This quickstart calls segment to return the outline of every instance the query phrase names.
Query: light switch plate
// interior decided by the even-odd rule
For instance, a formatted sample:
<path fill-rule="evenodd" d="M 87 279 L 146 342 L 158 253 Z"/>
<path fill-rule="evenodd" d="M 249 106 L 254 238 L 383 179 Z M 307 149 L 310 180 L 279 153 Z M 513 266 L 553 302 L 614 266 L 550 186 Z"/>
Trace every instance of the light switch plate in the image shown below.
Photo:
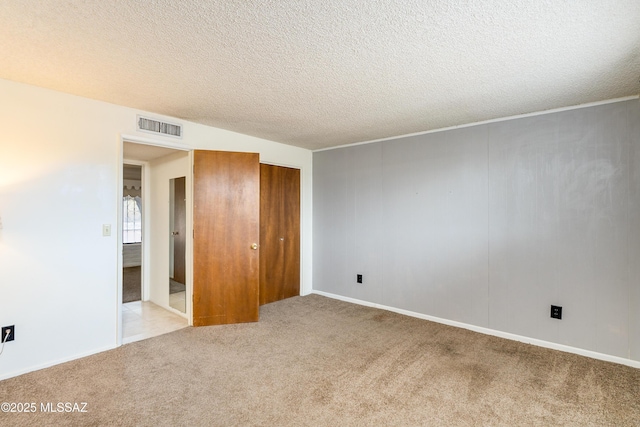
<path fill-rule="evenodd" d="M 103 231 L 103 236 L 111 236 L 111 225 L 109 224 L 103 224 L 102 233 Z"/>

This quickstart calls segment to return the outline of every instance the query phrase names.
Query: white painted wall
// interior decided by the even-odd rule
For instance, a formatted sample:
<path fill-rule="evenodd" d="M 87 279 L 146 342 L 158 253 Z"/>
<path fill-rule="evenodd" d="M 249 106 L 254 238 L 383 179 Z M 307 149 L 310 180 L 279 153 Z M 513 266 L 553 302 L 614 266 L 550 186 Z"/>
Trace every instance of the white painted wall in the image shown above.
<path fill-rule="evenodd" d="M 558 344 L 555 348 L 583 350 L 627 361 L 640 361 L 640 123 L 640 103 L 638 99 L 487 124 L 314 153 L 314 291 L 428 317 L 476 330 L 493 331 L 499 336 L 522 337 L 529 342 Z M 563 320 L 550 319 L 550 304 L 563 306 Z M 356 284 L 357 273 L 364 274 L 364 284 Z"/>
<path fill-rule="evenodd" d="M 118 187 L 121 183 L 121 139 L 124 135 L 147 140 L 151 136 L 136 131 L 136 115 L 144 112 L 0 79 L 0 216 L 3 226 L 0 237 L 0 326 L 16 324 L 16 340 L 7 344 L 0 358 L 0 379 L 115 347 L 117 339 L 118 251 L 116 234 L 117 224 Z M 171 121 L 184 123 L 184 138 L 180 143 L 189 148 L 252 152 L 259 152 L 262 161 L 300 168 L 302 179 L 302 293 L 311 291 L 311 215 L 312 153 L 306 150 L 172 118 Z M 102 224 L 111 224 L 113 232 L 109 237 L 102 237 Z M 81 255 L 73 253 L 76 247 L 88 248 Z M 174 143 L 174 138 L 153 138 Z"/>

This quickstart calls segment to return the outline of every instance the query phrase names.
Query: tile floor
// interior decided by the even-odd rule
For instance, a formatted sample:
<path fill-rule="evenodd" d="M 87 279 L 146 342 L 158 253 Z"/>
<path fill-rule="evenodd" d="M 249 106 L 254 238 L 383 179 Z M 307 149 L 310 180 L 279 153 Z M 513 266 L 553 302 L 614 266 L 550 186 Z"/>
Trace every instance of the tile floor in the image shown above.
<path fill-rule="evenodd" d="M 188 326 L 187 319 L 162 308 L 148 301 L 134 301 L 122 305 L 123 336 L 122 340 L 123 344 L 137 341 L 177 330 Z"/>

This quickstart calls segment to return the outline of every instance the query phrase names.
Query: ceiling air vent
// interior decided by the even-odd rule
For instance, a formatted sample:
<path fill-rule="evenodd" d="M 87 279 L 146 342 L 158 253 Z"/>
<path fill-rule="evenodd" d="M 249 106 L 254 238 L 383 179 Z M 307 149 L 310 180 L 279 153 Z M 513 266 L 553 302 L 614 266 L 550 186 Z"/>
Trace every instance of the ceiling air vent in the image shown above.
<path fill-rule="evenodd" d="M 141 116 L 137 116 L 137 124 L 138 130 L 148 132 L 170 136 L 175 137 L 182 138 L 182 126 L 180 125 L 164 122 Z"/>

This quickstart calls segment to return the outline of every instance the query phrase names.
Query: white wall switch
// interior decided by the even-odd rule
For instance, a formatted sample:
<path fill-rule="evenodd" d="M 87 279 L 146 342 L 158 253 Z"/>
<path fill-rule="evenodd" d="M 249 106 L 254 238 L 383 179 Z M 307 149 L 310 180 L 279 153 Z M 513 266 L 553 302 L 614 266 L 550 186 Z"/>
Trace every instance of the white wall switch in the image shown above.
<path fill-rule="evenodd" d="M 103 224 L 102 228 L 103 236 L 111 236 L 111 225 L 109 224 Z"/>

